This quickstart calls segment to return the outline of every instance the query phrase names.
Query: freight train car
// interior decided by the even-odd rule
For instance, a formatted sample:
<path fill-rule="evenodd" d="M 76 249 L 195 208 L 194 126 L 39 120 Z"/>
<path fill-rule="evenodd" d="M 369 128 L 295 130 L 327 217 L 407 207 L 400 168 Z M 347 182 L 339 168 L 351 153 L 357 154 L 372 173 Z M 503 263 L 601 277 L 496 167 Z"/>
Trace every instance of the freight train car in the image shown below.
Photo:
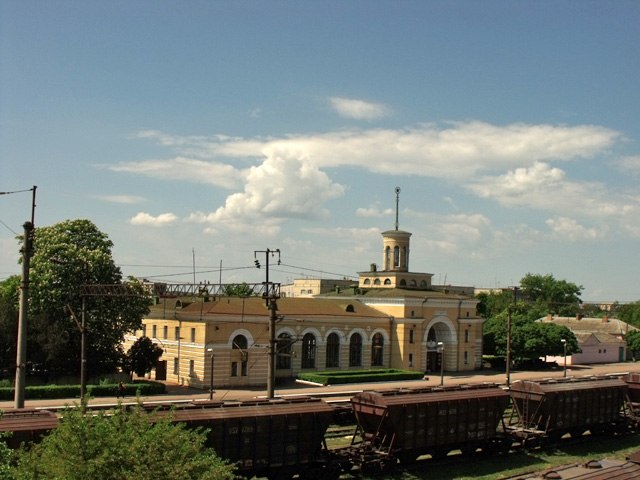
<path fill-rule="evenodd" d="M 172 411 L 157 411 L 153 415 L 170 415 L 173 421 L 192 427 L 204 427 L 210 430 L 208 436 L 208 446 L 212 447 L 219 456 L 237 465 L 239 474 L 247 477 L 290 478 L 295 474 L 310 477 L 336 477 L 339 473 L 335 464 L 326 461 L 324 437 L 333 416 L 334 409 L 323 400 L 307 397 L 280 399 L 250 402 L 213 403 L 205 402 Z"/>
<path fill-rule="evenodd" d="M 627 400 L 628 384 L 620 377 L 570 377 L 561 379 L 529 380 L 515 381 L 510 388 L 511 399 L 517 418 L 515 422 L 509 422 L 508 428 L 512 433 L 525 441 L 535 438 L 550 437 L 555 440 L 568 433 L 574 436 L 581 435 L 588 430 L 592 433 L 599 433 L 624 429 L 628 422 L 623 416 Z"/>
<path fill-rule="evenodd" d="M 435 457 L 441 457 L 456 449 L 471 453 L 479 448 L 499 447 L 503 440 L 500 433 L 503 416 L 509 402 L 509 393 L 494 384 L 477 384 L 458 386 L 362 392 L 352 397 L 352 403 L 362 441 L 362 456 L 360 462 L 365 469 L 371 464 L 380 468 L 393 464 L 396 458 L 405 462 L 415 460 L 418 456 L 429 454 Z"/>
<path fill-rule="evenodd" d="M 10 448 L 18 448 L 22 443 L 37 442 L 58 425 L 58 417 L 53 413 L 45 410 L 25 409 L 11 409 L 0 412 L 0 432 L 5 432 L 10 434 L 5 440 Z"/>

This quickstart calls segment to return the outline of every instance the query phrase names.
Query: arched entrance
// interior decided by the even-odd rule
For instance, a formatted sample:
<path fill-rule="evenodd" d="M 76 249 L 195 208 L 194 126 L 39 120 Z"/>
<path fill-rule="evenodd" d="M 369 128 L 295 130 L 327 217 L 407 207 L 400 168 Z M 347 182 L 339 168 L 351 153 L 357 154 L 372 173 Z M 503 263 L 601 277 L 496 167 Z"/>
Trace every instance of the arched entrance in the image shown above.
<path fill-rule="evenodd" d="M 442 321 L 431 322 L 428 327 L 425 341 L 423 344 L 426 350 L 423 358 L 425 359 L 424 372 L 433 373 L 441 372 L 444 363 L 444 370 L 455 370 L 446 359 L 451 357 L 451 349 L 455 344 L 455 332 L 453 332 L 448 322 Z"/>

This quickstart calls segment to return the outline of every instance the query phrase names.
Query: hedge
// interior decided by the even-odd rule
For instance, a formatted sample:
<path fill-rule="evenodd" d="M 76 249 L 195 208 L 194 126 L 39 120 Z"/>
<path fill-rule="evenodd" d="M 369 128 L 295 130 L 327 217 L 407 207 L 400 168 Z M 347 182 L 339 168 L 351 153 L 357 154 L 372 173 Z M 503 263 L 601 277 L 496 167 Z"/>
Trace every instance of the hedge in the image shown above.
<path fill-rule="evenodd" d="M 79 398 L 80 394 L 80 385 L 44 385 L 42 386 L 27 386 L 25 389 L 25 399 L 46 399 Z M 163 383 L 140 380 L 125 384 L 125 395 L 132 396 L 144 396 L 162 394 L 166 392 L 166 387 Z M 92 397 L 103 397 L 116 396 L 117 384 L 87 385 L 87 394 Z M 15 392 L 13 387 L 0 387 L 0 400 L 10 400 L 14 399 Z"/>
<path fill-rule="evenodd" d="M 329 371 L 302 373 L 298 374 L 298 379 L 311 382 L 327 385 L 374 382 L 397 381 L 422 379 L 424 374 L 421 372 L 393 369 L 378 369 L 374 370 L 338 371 Z"/>

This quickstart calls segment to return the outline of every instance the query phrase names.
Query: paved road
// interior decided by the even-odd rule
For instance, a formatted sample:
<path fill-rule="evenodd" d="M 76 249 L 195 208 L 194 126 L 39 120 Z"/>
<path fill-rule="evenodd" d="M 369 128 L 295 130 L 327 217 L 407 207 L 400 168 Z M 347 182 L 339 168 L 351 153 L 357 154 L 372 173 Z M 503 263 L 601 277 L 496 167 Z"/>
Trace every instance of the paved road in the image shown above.
<path fill-rule="evenodd" d="M 300 395 L 324 396 L 338 398 L 347 398 L 359 391 L 386 388 L 403 388 L 437 386 L 441 381 L 441 376 L 437 374 L 421 380 L 379 383 L 369 383 L 327 386 L 317 386 L 293 383 L 275 389 L 275 395 L 282 397 Z M 574 377 L 634 372 L 640 374 L 640 363 L 627 362 L 614 364 L 576 365 L 568 367 L 567 375 Z M 144 397 L 140 399 L 146 403 L 158 402 L 208 400 L 210 392 L 197 389 L 167 384 L 167 394 Z M 445 385 L 488 382 L 506 385 L 506 376 L 504 372 L 498 373 L 488 370 L 445 374 L 443 378 Z M 249 388 L 247 389 L 219 389 L 215 391 L 213 398 L 219 401 L 247 400 L 266 397 L 266 390 L 262 388 Z M 562 378 L 564 373 L 562 368 L 552 371 L 513 371 L 510 376 L 512 382 L 522 379 Z M 79 398 L 62 399 L 25 400 L 25 408 L 61 407 L 79 403 Z M 116 404 L 119 400 L 113 397 L 90 398 L 89 405 L 95 406 Z M 0 409 L 13 409 L 14 401 L 0 401 Z M 135 397 L 126 397 L 124 403 L 136 403 Z"/>

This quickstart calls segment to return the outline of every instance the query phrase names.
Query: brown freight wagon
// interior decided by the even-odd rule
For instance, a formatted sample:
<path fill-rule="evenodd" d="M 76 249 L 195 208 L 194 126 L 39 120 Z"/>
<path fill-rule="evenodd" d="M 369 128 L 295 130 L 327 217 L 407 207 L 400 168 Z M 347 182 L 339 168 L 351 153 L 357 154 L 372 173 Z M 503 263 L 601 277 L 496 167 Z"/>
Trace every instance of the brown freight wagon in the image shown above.
<path fill-rule="evenodd" d="M 556 439 L 567 433 L 581 435 L 588 430 L 594 433 L 621 428 L 626 423 L 622 415 L 627 396 L 628 384 L 618 377 L 571 377 L 560 379 L 553 379 L 516 381 L 511 385 L 510 390 L 513 405 L 517 414 L 517 421 L 508 427 L 523 437 L 548 435 Z"/>
<path fill-rule="evenodd" d="M 622 378 L 628 384 L 628 414 L 631 422 L 638 428 L 640 427 L 640 373 L 629 373 Z"/>
<path fill-rule="evenodd" d="M 333 416 L 333 408 L 322 400 L 304 397 L 285 400 L 281 399 L 249 402 L 223 403 L 205 403 L 199 407 L 178 408 L 172 412 L 158 411 L 156 415 L 171 415 L 174 422 L 184 423 L 191 427 L 204 427 L 210 430 L 208 437 L 208 446 L 214 449 L 219 456 L 237 465 L 239 474 L 248 477 L 290 478 L 294 474 L 310 469 L 324 467 L 320 461 L 325 446 L 324 436 Z"/>
<path fill-rule="evenodd" d="M 368 447 L 372 453 L 371 458 L 383 458 L 386 454 L 390 463 L 396 458 L 402 461 L 411 461 L 422 455 L 442 456 L 457 448 L 465 452 L 472 452 L 504 440 L 498 431 L 506 408 L 509 402 L 509 394 L 495 384 L 477 384 L 446 387 L 404 390 L 370 391 L 357 394 L 351 400 L 364 447 Z"/>
<path fill-rule="evenodd" d="M 57 426 L 59 421 L 57 416 L 53 413 L 47 410 L 25 409 L 9 409 L 3 411 L 0 415 L 0 432 L 10 432 L 10 436 L 4 440 L 10 448 L 18 448 L 21 443 L 37 442 Z"/>

